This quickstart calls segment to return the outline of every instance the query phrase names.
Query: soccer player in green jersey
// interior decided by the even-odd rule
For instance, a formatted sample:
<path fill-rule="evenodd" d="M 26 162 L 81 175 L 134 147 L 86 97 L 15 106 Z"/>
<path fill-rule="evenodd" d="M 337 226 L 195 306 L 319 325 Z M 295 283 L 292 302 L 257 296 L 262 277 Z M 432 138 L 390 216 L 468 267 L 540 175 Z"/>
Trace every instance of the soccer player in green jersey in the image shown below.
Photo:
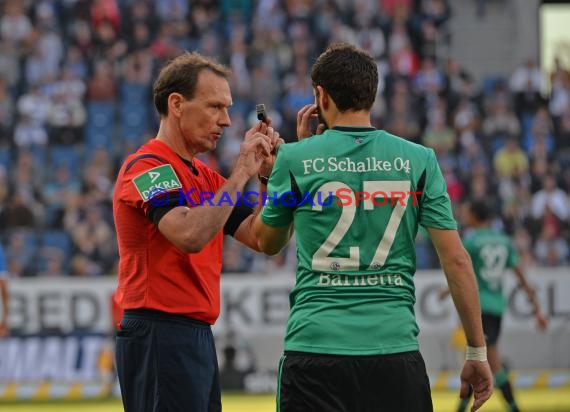
<path fill-rule="evenodd" d="M 314 411 L 374 411 L 421 412 L 433 410 L 429 381 L 417 341 L 418 329 L 414 313 L 415 236 L 419 225 L 426 227 L 438 252 L 470 346 L 461 376 L 461 393 L 464 397 L 472 385 L 475 395 L 474 410 L 478 409 L 492 394 L 492 376 L 487 359 L 475 278 L 469 257 L 461 243 L 443 178 L 433 151 L 371 126 L 370 111 L 377 93 L 378 71 L 376 63 L 370 55 L 348 44 L 335 44 L 319 56 L 310 72 L 317 104 L 304 106 L 298 113 L 297 126 L 298 142 L 280 146 L 268 186 L 269 198 L 254 226 L 262 251 L 275 255 L 287 242 L 295 231 L 298 262 L 295 285 L 290 295 L 291 308 L 286 330 L 284 353 L 279 366 L 277 409 L 281 412 Z M 311 136 L 311 121 L 318 116 L 320 120 L 319 134 Z"/>
<path fill-rule="evenodd" d="M 488 359 L 494 376 L 494 385 L 499 388 L 511 411 L 519 411 L 507 373 L 503 366 L 499 353 L 497 344 L 500 333 L 502 317 L 506 307 L 506 301 L 502 289 L 502 279 L 508 268 L 512 269 L 517 276 L 520 286 L 524 289 L 533 308 L 538 328 L 544 330 L 547 326 L 547 322 L 540 309 L 534 291 L 526 280 L 524 273 L 518 262 L 519 258 L 509 237 L 503 233 L 491 228 L 489 223 L 490 215 L 490 208 L 482 201 L 473 201 L 467 206 L 466 225 L 472 229 L 464 241 L 464 246 L 470 255 L 473 263 L 479 290 L 482 313 L 482 320 L 487 346 Z M 458 411 L 464 412 L 470 397 L 461 399 Z"/>

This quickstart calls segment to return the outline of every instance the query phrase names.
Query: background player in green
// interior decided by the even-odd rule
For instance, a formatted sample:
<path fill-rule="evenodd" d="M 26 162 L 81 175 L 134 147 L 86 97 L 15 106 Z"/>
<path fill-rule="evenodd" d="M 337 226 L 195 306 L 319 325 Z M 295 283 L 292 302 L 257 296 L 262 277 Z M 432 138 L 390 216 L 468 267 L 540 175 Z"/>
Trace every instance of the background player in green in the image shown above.
<path fill-rule="evenodd" d="M 0 337 L 9 335 L 8 314 L 9 316 L 9 301 L 10 295 L 8 285 L 8 280 L 9 274 L 8 274 L 5 256 L 3 247 L 0 243 L 0 301 L 2 305 L 0 320 Z"/>
<path fill-rule="evenodd" d="M 471 257 L 473 264 L 479 289 L 482 314 L 482 320 L 488 351 L 488 358 L 494 376 L 495 386 L 499 388 L 508 405 L 510 411 L 519 411 L 507 373 L 503 366 L 498 349 L 498 339 L 500 335 L 502 317 L 506 308 L 507 302 L 503 294 L 502 283 L 503 278 L 508 268 L 512 268 L 518 279 L 520 285 L 525 291 L 532 306 L 538 327 L 543 331 L 547 326 L 547 321 L 543 315 L 538 304 L 535 293 L 527 281 L 519 262 L 519 258 L 509 237 L 505 234 L 490 227 L 491 209 L 482 201 L 473 201 L 466 206 L 465 223 L 471 230 L 465 238 L 464 245 Z M 457 411 L 465 411 L 470 397 L 466 397 L 461 400 Z"/>
<path fill-rule="evenodd" d="M 438 252 L 468 340 L 468 355 L 461 375 L 462 383 L 461 394 L 465 396 L 471 384 L 475 391 L 475 411 L 491 396 L 492 376 L 487 360 L 475 279 L 470 260 L 460 241 L 443 178 L 433 151 L 371 127 L 370 111 L 376 96 L 378 81 L 377 65 L 370 55 L 347 44 L 332 45 L 318 58 L 311 71 L 316 104 L 303 107 L 298 113 L 297 134 L 301 141 L 281 146 L 269 181 L 268 194 L 276 198 L 288 191 L 295 202 L 268 201 L 254 225 L 262 251 L 275 254 L 287 243 L 295 228 L 298 263 L 295 286 L 290 295 L 291 310 L 287 325 L 284 353 L 279 368 L 278 411 L 433 411 L 430 387 L 417 339 L 418 331 L 414 313 L 415 236 L 420 224 L 426 227 Z M 318 115 L 320 120 L 319 135 L 310 136 L 310 123 Z M 414 192 L 422 192 L 421 196 L 410 196 Z"/>

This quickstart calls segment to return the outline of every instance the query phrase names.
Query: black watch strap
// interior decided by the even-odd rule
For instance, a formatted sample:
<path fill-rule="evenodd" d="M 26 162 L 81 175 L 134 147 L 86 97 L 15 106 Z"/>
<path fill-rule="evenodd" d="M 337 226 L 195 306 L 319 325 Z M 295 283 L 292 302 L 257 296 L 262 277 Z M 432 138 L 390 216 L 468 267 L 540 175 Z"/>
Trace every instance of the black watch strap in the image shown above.
<path fill-rule="evenodd" d="M 261 183 L 265 185 L 267 185 L 269 180 L 269 177 L 267 176 L 263 176 L 259 174 L 258 173 L 258 178 Z"/>

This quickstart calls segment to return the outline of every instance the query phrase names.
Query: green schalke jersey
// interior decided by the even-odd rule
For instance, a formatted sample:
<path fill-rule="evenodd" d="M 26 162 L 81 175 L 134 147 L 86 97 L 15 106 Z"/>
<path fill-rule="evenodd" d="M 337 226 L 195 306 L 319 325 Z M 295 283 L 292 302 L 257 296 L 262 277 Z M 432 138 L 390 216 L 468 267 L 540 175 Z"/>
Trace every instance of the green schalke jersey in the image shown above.
<path fill-rule="evenodd" d="M 373 128 L 337 127 L 301 141 L 280 146 L 268 187 L 268 198 L 261 215 L 263 223 L 275 227 L 284 226 L 294 221 L 298 261 L 295 286 L 290 295 L 291 309 L 285 337 L 285 350 L 348 355 L 373 355 L 395 353 L 418 349 L 417 335 L 418 331 L 414 313 L 415 293 L 413 278 L 415 271 L 415 239 L 419 224 L 428 227 L 443 229 L 457 229 L 444 180 L 432 150 Z"/>
<path fill-rule="evenodd" d="M 517 266 L 519 258 L 509 237 L 499 231 L 489 228 L 474 229 L 465 239 L 464 244 L 466 249 L 471 257 L 478 285 L 482 312 L 495 315 L 502 315 L 506 306 L 506 300 L 503 295 L 502 286 L 502 278 L 507 268 Z"/>

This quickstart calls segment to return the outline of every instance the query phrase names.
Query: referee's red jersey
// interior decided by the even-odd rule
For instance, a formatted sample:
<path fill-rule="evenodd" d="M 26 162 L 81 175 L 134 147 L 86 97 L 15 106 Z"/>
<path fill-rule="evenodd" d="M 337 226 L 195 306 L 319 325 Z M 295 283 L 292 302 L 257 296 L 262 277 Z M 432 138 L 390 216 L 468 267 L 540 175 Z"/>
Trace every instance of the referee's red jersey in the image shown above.
<path fill-rule="evenodd" d="M 199 253 L 188 254 L 179 250 L 165 238 L 146 215 L 153 202 L 148 200 L 155 194 L 167 192 L 177 198 L 183 192 L 198 205 L 200 201 L 200 194 L 206 192 L 216 192 L 224 182 L 224 178 L 197 159 L 192 160 L 197 172 L 193 173 L 187 164 L 164 143 L 153 139 L 127 158 L 122 166 L 118 176 L 113 199 L 113 209 L 120 256 L 118 283 L 116 299 L 122 310 L 143 308 L 184 315 L 213 325 L 219 314 L 220 308 L 220 276 L 222 260 L 223 231 L 219 232 Z M 142 154 L 152 154 L 160 159 Z"/>

